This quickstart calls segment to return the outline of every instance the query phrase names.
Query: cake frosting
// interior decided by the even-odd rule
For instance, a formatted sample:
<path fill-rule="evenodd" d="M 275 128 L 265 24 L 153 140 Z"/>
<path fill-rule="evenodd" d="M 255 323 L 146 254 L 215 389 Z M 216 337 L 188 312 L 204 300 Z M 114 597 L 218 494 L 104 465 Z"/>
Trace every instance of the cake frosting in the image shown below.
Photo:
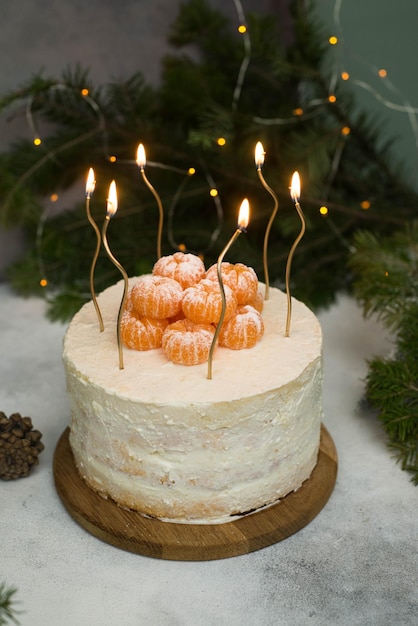
<path fill-rule="evenodd" d="M 92 301 L 84 305 L 71 322 L 65 336 L 63 358 L 71 409 L 70 444 L 78 471 L 89 486 L 104 497 L 110 497 L 119 505 L 165 521 L 179 523 L 224 523 L 277 501 L 298 488 L 308 479 L 317 462 L 322 414 L 322 333 L 317 317 L 302 303 L 292 298 L 292 319 L 290 336 L 285 338 L 286 294 L 272 287 L 263 308 L 264 336 L 252 349 L 239 350 L 217 347 L 214 353 L 211 379 L 207 379 L 207 363 L 191 366 L 175 364 L 167 360 L 161 349 L 140 352 L 124 348 L 124 369 L 119 369 L 116 322 L 124 284 L 120 282 L 104 291 L 98 299 L 104 322 L 104 332 L 99 331 L 97 316 Z M 137 279 L 130 279 L 132 287 Z"/>

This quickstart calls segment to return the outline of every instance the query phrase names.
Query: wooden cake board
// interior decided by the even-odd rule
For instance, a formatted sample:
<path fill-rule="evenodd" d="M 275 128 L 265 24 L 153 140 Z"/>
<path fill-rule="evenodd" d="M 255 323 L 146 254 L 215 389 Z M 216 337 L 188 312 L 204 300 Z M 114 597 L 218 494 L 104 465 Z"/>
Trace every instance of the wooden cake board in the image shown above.
<path fill-rule="evenodd" d="M 76 468 L 69 442 L 69 427 L 65 430 L 58 442 L 54 455 L 53 470 L 56 489 L 69 514 L 86 530 L 96 537 L 118 548 L 145 556 L 169 560 L 200 561 L 226 558 L 249 553 L 281 541 L 306 526 L 324 507 L 334 488 L 337 472 L 337 452 L 333 441 L 326 428 L 322 424 L 318 461 L 312 475 L 296 492 L 292 492 L 275 504 L 227 523 L 217 524 L 184 524 L 168 523 L 145 517 L 137 512 L 120 508 L 113 500 L 103 498 L 86 485 Z"/>

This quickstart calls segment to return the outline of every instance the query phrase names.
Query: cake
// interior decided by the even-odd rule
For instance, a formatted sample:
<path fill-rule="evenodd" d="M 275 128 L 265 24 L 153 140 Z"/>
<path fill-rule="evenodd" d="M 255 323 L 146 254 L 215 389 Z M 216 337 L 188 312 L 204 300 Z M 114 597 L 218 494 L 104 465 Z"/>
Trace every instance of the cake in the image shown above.
<path fill-rule="evenodd" d="M 226 523 L 275 503 L 308 480 L 317 462 L 322 414 L 322 333 L 317 317 L 302 303 L 292 298 L 292 319 L 290 337 L 284 332 L 287 309 L 287 295 L 271 286 L 263 308 L 264 334 L 253 348 L 238 350 L 218 346 L 214 352 L 212 378 L 207 377 L 207 362 L 189 366 L 171 362 L 160 348 L 141 351 L 124 348 L 124 369 L 119 369 L 116 321 L 123 291 L 122 281 L 105 290 L 98 298 L 105 329 L 100 332 L 93 302 L 86 303 L 70 322 L 64 341 L 63 358 L 71 409 L 70 444 L 77 469 L 89 487 L 104 497 L 113 499 L 118 505 L 166 522 L 196 524 Z M 130 289 L 139 281 L 140 277 L 130 279 Z"/>

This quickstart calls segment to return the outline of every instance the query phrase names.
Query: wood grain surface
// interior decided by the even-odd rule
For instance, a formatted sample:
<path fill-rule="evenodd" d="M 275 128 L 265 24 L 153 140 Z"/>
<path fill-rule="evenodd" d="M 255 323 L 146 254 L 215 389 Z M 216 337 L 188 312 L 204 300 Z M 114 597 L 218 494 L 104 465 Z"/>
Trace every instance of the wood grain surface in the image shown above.
<path fill-rule="evenodd" d="M 307 525 L 321 510 L 329 499 L 335 484 L 337 472 L 337 454 L 333 440 L 322 424 L 318 462 L 310 478 L 295 492 L 289 494 L 278 503 L 233 521 L 221 524 L 182 524 L 168 523 L 144 517 L 138 512 L 122 509 L 111 499 L 104 499 L 88 487 L 77 471 L 69 443 L 69 427 L 64 431 L 57 444 L 54 456 L 53 470 L 56 489 L 65 507 L 74 520 L 98 539 L 124 550 L 150 557 L 172 560 L 193 561 L 221 559 L 248 553 L 281 541 Z"/>

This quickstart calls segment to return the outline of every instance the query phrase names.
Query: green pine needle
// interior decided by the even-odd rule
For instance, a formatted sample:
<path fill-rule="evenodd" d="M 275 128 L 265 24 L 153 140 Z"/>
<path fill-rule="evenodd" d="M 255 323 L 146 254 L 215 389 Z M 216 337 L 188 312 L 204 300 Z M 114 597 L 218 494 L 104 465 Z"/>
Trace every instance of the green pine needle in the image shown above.
<path fill-rule="evenodd" d="M 9 587 L 4 583 L 0 583 L 0 626 L 4 626 L 12 622 L 17 625 L 19 624 L 16 615 L 18 612 L 15 607 L 15 601 L 14 597 L 17 590 L 13 587 Z"/>

